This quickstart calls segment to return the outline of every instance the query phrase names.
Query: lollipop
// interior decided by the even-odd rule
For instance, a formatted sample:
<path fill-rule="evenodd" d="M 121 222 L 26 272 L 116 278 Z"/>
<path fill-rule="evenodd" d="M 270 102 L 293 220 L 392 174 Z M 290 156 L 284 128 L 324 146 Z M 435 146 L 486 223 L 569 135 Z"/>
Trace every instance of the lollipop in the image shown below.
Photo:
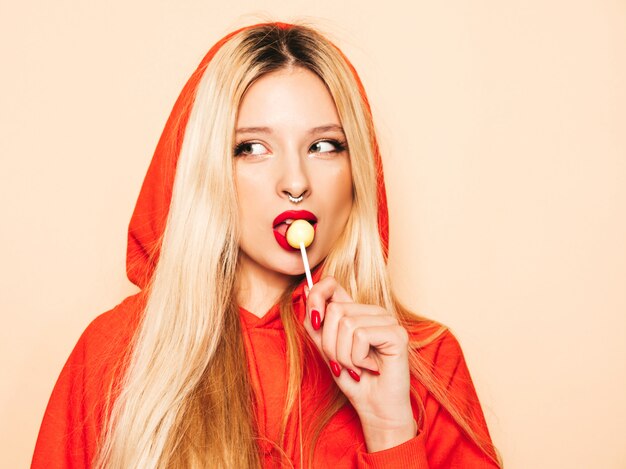
<path fill-rule="evenodd" d="M 295 248 L 300 248 L 300 243 L 304 243 L 304 247 L 309 247 L 314 238 L 315 232 L 312 225 L 304 219 L 299 219 L 292 222 L 287 231 L 286 238 L 289 245 Z"/>
<path fill-rule="evenodd" d="M 306 252 L 306 247 L 310 246 L 313 241 L 315 233 L 313 226 L 305 220 L 299 219 L 292 222 L 287 231 L 286 236 L 287 241 L 290 246 L 300 249 L 304 265 L 307 282 L 309 289 L 313 287 L 310 269 Z"/>

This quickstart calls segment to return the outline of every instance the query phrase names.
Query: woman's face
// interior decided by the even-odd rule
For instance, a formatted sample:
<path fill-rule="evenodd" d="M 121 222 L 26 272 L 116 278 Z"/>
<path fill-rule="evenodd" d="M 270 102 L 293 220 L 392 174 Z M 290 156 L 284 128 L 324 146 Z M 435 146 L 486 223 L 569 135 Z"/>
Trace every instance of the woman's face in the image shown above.
<path fill-rule="evenodd" d="M 302 274 L 304 269 L 300 252 L 288 246 L 285 240 L 285 233 L 291 220 L 301 218 L 311 221 L 315 229 L 315 239 L 306 251 L 312 268 L 325 258 L 345 228 L 352 206 L 352 181 L 349 154 L 345 147 L 346 141 L 333 99 L 322 80 L 311 71 L 301 68 L 282 69 L 265 75 L 255 81 L 246 92 L 240 106 L 236 125 L 235 176 L 239 207 L 241 266 L 250 273 L 274 278 Z M 301 198 L 299 204 L 289 200 L 290 195 L 297 200 Z M 301 213 L 284 213 L 294 211 Z"/>

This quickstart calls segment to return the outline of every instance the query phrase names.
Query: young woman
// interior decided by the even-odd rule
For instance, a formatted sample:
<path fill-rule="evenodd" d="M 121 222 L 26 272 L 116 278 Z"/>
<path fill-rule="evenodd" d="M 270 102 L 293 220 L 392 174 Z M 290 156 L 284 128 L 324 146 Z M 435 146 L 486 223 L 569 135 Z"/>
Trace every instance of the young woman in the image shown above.
<path fill-rule="evenodd" d="M 354 68 L 334 45 L 309 27 L 278 23 L 254 25 L 229 34 L 211 49 L 184 88 L 167 123 L 144 182 L 129 228 L 128 275 L 143 290 L 96 319 L 84 332 L 59 377 L 45 414 L 34 454 L 33 467 L 170 468 L 240 468 L 273 467 L 394 468 L 500 467 L 459 344 L 444 326 L 410 313 L 394 299 L 386 270 L 388 234 L 387 211 L 382 168 L 367 98 Z M 315 286 L 306 288 L 301 254 L 286 243 L 285 233 L 294 219 L 304 219 L 315 226 L 315 240 L 307 250 Z"/>

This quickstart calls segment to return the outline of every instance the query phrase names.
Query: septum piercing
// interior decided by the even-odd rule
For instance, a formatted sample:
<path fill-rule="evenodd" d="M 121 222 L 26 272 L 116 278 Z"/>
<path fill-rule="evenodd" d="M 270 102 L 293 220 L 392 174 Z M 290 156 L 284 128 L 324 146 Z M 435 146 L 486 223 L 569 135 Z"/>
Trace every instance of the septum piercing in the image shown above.
<path fill-rule="evenodd" d="M 303 195 L 301 195 L 298 197 L 294 197 L 290 194 L 288 194 L 288 197 L 290 201 L 296 204 L 300 203 L 303 199 Z"/>

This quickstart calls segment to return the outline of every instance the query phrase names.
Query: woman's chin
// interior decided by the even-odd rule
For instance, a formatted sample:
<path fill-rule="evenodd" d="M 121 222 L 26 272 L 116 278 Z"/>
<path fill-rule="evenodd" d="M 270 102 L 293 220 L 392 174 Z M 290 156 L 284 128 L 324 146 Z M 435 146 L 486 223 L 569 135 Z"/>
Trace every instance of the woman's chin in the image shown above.
<path fill-rule="evenodd" d="M 303 260 L 299 251 L 288 252 L 280 248 L 276 250 L 269 248 L 265 250 L 261 249 L 253 252 L 247 252 L 242 248 L 240 252 L 240 261 L 245 268 L 250 268 L 252 272 L 256 272 L 260 275 L 265 270 L 265 275 L 269 275 L 273 277 L 279 276 L 292 277 L 303 276 L 305 272 Z M 311 249 L 308 253 L 308 260 L 312 271 L 321 260 L 319 254 Z"/>
<path fill-rule="evenodd" d="M 298 276 L 302 276 L 305 274 L 305 270 L 303 262 L 301 257 L 299 253 L 296 259 L 290 258 L 284 262 L 279 265 L 274 265 L 275 271 L 285 275 L 291 276 L 293 277 Z M 313 262 L 315 261 L 309 257 L 310 269 L 313 270 L 318 262 Z"/>
<path fill-rule="evenodd" d="M 297 276 L 301 276 L 305 274 L 305 270 L 303 266 L 301 260 L 299 266 L 288 266 L 282 265 L 284 266 L 277 267 L 276 272 L 281 273 L 281 274 L 293 277 Z"/>

